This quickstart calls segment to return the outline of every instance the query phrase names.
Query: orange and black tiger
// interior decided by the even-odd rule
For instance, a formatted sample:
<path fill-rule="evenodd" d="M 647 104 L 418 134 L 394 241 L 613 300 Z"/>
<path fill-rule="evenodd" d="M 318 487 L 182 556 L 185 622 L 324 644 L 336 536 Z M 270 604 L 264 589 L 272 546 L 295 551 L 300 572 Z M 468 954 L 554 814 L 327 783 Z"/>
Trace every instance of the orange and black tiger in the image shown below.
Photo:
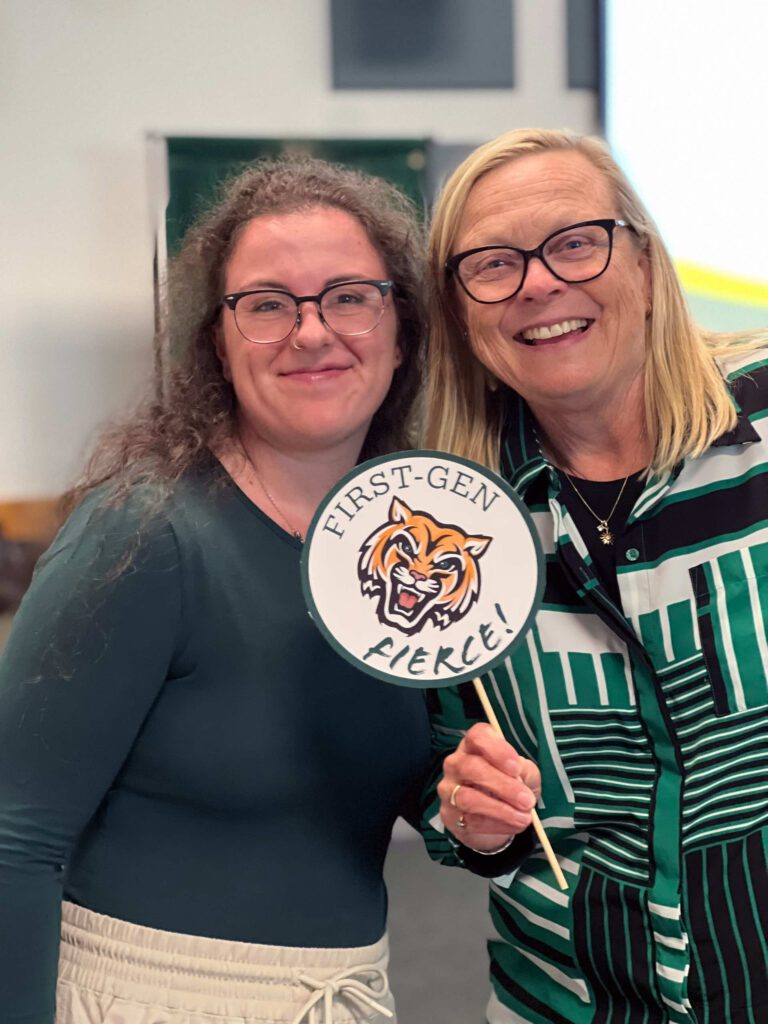
<path fill-rule="evenodd" d="M 462 618 L 476 601 L 480 591 L 480 573 L 478 561 L 491 543 L 491 537 L 469 536 L 459 527 L 441 523 L 425 512 L 413 511 L 400 499 L 394 498 L 390 507 L 388 521 L 374 531 L 361 545 L 358 571 L 362 592 L 378 599 L 377 614 L 380 622 L 394 627 L 409 635 L 417 632 L 430 620 L 441 629 Z"/>

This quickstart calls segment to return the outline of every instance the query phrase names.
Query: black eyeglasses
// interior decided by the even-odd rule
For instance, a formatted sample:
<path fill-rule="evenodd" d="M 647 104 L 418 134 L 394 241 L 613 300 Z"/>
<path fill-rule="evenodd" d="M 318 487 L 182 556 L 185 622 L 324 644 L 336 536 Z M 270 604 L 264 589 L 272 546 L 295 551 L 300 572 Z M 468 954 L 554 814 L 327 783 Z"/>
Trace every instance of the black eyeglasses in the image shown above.
<path fill-rule="evenodd" d="M 551 234 L 536 249 L 526 250 L 510 246 L 488 245 L 461 252 L 449 258 L 445 264 L 447 272 L 455 275 L 466 294 L 477 303 L 491 304 L 504 301 L 516 295 L 523 286 L 531 259 L 537 257 L 555 278 L 567 283 L 580 283 L 595 279 L 605 272 L 610 262 L 613 244 L 613 231 L 618 227 L 636 230 L 625 221 L 618 219 L 595 219 L 567 226 Z"/>
<path fill-rule="evenodd" d="M 287 291 L 272 289 L 260 289 L 235 293 L 224 296 L 222 301 L 233 313 L 237 328 L 248 341 L 258 344 L 272 344 L 286 339 L 301 321 L 301 304 L 311 301 L 317 305 L 321 321 L 336 333 L 347 336 L 363 335 L 373 330 L 381 321 L 384 310 L 384 299 L 393 287 L 393 281 L 354 280 L 328 286 L 316 295 L 297 296 Z"/>

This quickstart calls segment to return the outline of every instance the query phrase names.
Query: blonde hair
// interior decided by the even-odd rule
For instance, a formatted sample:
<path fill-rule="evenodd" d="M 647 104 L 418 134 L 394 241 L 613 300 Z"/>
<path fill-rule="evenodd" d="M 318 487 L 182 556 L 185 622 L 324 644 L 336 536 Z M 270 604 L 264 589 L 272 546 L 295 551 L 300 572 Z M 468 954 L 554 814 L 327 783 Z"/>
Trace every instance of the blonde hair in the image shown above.
<path fill-rule="evenodd" d="M 663 476 L 683 458 L 699 456 L 719 435 L 735 426 L 737 414 L 715 359 L 725 353 L 754 347 L 765 340 L 765 334 L 739 338 L 708 333 L 694 324 L 670 256 L 647 210 L 601 140 L 553 130 L 521 129 L 507 133 L 478 148 L 456 169 L 445 185 L 435 210 L 430 237 L 428 263 L 431 321 L 428 364 L 430 369 L 426 403 L 425 446 L 454 452 L 497 469 L 503 407 L 497 381 L 473 354 L 454 310 L 453 288 L 443 267 L 451 254 L 470 191 L 483 174 L 523 156 L 554 151 L 572 151 L 584 155 L 603 175 L 616 194 L 617 215 L 632 226 L 649 261 L 651 276 L 651 309 L 646 325 L 645 419 L 647 436 L 654 454 L 650 469 Z"/>

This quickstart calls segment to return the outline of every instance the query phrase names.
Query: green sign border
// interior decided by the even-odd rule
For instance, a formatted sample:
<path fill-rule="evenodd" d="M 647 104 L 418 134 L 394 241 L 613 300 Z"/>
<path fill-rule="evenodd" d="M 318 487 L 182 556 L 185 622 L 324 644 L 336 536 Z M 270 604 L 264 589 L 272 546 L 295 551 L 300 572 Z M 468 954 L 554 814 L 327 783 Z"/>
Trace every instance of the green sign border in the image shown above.
<path fill-rule="evenodd" d="M 308 530 L 301 559 L 301 579 L 304 596 L 311 619 L 334 650 L 348 662 L 365 673 L 392 684 L 421 689 L 441 688 L 466 682 L 495 667 L 508 657 L 527 634 L 540 607 L 545 584 L 544 559 L 539 538 L 530 513 L 514 489 L 499 475 L 478 463 L 455 455 L 438 451 L 417 449 L 412 451 L 401 451 L 374 458 L 358 465 L 343 477 L 319 505 Z M 368 665 L 344 647 L 328 629 L 315 603 L 309 581 L 309 557 L 315 531 L 328 506 L 338 497 L 339 492 L 358 476 L 378 466 L 392 461 L 421 457 L 436 458 L 463 466 L 482 475 L 505 493 L 514 503 L 528 527 L 533 542 L 538 574 L 536 591 L 530 611 L 523 625 L 507 646 L 493 656 L 488 662 L 446 679 L 425 681 L 395 676 Z"/>

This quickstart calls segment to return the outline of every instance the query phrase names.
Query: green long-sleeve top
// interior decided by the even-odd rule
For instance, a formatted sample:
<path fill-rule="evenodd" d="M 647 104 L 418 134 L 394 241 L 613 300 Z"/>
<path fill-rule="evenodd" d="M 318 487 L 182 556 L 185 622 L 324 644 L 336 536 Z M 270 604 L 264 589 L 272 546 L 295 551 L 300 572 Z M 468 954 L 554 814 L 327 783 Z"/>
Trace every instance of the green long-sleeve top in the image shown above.
<path fill-rule="evenodd" d="M 427 766 L 428 730 L 422 694 L 364 676 L 335 654 L 308 618 L 300 587 L 300 544 L 271 521 L 211 462 L 204 472 L 182 482 L 160 512 L 147 519 L 145 494 L 105 512 L 94 495 L 73 514 L 41 561 L 0 664 L 0 1023 L 52 1024 L 61 896 L 100 913 L 168 931 L 277 945 L 342 947 L 373 943 L 384 931 L 387 902 L 381 871 L 394 819 L 413 806 Z"/>

